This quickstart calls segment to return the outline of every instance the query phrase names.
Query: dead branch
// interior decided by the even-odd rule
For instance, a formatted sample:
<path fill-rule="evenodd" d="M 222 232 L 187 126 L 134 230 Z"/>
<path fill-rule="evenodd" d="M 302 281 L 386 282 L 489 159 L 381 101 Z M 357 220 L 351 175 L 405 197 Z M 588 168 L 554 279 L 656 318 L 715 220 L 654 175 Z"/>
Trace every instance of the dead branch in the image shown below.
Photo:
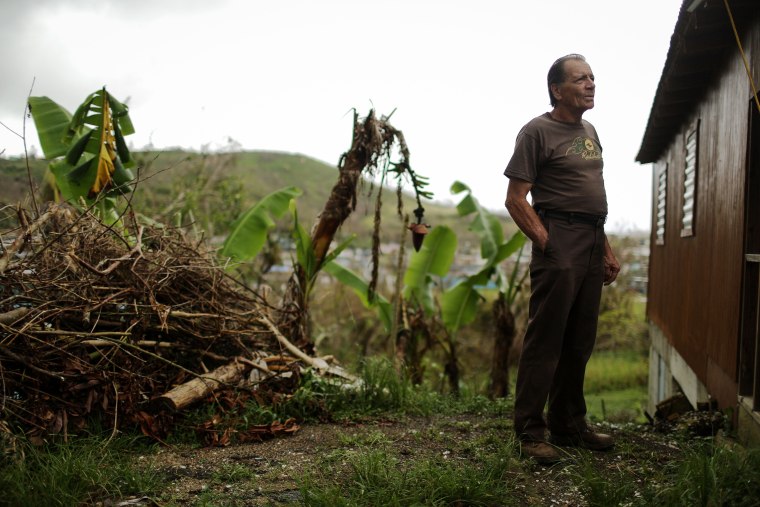
<path fill-rule="evenodd" d="M 0 314 L 0 324 L 10 324 L 18 320 L 28 314 L 32 309 L 28 307 L 20 307 Z"/>
<path fill-rule="evenodd" d="M 257 320 L 270 329 L 280 343 L 295 357 L 316 369 L 326 372 L 353 382 L 358 380 L 356 377 L 346 372 L 341 368 L 329 365 L 324 359 L 317 357 L 311 357 L 306 354 L 288 340 L 287 340 L 273 323 L 264 317 Z"/>
<path fill-rule="evenodd" d="M 207 374 L 195 378 L 190 381 L 176 387 L 158 398 L 156 402 L 164 405 L 175 411 L 181 410 L 194 403 L 203 399 L 220 387 L 237 384 L 243 377 L 248 368 L 248 364 L 243 362 L 235 361 L 235 362 L 222 366 Z"/>
<path fill-rule="evenodd" d="M 3 274 L 11 261 L 12 257 L 21 250 L 26 243 L 27 239 L 31 236 L 38 230 L 52 217 L 52 211 L 47 211 L 31 224 L 24 228 L 24 229 L 16 238 L 12 244 L 8 247 L 0 258 L 0 274 Z M 20 209 L 18 213 L 22 213 Z"/>

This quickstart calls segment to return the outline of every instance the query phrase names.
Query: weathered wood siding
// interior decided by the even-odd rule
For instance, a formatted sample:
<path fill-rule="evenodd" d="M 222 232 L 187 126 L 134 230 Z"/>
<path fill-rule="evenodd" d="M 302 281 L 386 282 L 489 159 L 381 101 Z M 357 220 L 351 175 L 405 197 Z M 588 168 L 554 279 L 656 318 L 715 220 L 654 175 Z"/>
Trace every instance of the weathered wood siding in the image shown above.
<path fill-rule="evenodd" d="M 651 252 L 647 317 L 661 329 L 722 407 L 736 405 L 737 352 L 741 297 L 744 237 L 745 174 L 748 128 L 748 110 L 751 88 L 740 53 L 736 50 L 731 53 L 721 77 L 707 90 L 703 100 L 672 141 L 666 153 L 654 166 Z M 681 210 L 683 199 L 684 142 L 688 130 L 696 120 L 700 120 L 699 133 L 696 206 L 693 237 L 681 237 Z M 666 163 L 668 168 L 665 240 L 663 245 L 655 245 L 657 176 Z M 742 42 L 747 56 L 754 63 L 755 81 L 759 82 L 760 28 L 756 26 Z"/>

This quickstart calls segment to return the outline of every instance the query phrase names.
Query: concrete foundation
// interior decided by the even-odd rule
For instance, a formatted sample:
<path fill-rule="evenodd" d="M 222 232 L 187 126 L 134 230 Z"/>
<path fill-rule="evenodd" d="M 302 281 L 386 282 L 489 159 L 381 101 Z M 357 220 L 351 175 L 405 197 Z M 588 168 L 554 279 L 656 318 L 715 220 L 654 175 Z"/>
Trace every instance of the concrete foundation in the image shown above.
<path fill-rule="evenodd" d="M 658 327 L 650 322 L 649 327 L 650 343 L 649 366 L 649 378 L 648 387 L 649 393 L 647 410 L 650 415 L 654 415 L 657 403 L 680 392 L 686 396 L 693 408 L 696 408 L 698 403 L 708 402 L 710 398 L 706 388 L 675 348 L 670 344 L 665 336 Z"/>
<path fill-rule="evenodd" d="M 740 398 L 738 406 L 737 434 L 738 440 L 744 445 L 748 447 L 760 447 L 760 414 L 752 409 L 751 400 L 744 399 Z"/>
<path fill-rule="evenodd" d="M 648 396 L 647 412 L 653 416 L 656 410 L 656 406 L 659 402 L 680 392 L 684 394 L 693 408 L 699 403 L 710 402 L 710 396 L 705 386 L 674 347 L 670 344 L 665 336 L 658 327 L 650 322 L 649 327 L 650 340 Z M 760 412 L 753 411 L 752 399 L 745 398 L 740 396 L 736 408 L 736 413 L 733 421 L 736 425 L 736 435 L 741 444 L 750 447 L 760 447 Z"/>

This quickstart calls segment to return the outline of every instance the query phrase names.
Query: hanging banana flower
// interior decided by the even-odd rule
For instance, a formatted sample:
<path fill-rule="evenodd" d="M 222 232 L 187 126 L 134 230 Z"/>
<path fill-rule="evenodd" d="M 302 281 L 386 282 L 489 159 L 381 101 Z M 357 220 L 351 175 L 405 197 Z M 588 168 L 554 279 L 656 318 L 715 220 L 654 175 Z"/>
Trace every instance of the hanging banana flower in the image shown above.
<path fill-rule="evenodd" d="M 423 222 L 424 214 L 424 209 L 420 205 L 414 212 L 416 219 L 416 223 L 408 225 L 408 229 L 412 232 L 412 240 L 415 251 L 419 252 L 425 237 L 429 232 L 431 225 L 427 224 Z"/>

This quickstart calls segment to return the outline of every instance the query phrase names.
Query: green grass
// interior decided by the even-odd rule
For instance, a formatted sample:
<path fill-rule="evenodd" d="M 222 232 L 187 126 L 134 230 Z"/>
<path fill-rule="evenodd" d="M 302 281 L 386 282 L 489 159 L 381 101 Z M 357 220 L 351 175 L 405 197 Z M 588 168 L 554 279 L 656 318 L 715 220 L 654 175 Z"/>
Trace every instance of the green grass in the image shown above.
<path fill-rule="evenodd" d="M 647 400 L 647 388 L 638 387 L 608 391 L 585 395 L 588 413 L 588 418 L 592 421 L 606 421 L 615 423 L 628 422 L 645 423 L 646 419 L 644 412 Z"/>
<path fill-rule="evenodd" d="M 109 442 L 99 437 L 73 437 L 70 443 L 50 444 L 40 448 L 25 445 L 25 458 L 16 463 L 3 463 L 0 469 L 0 505 L 33 507 L 76 506 L 105 500 L 122 498 L 129 495 L 149 495 L 157 492 L 163 487 L 162 478 L 148 467 L 134 467 L 132 461 L 140 451 L 151 452 L 144 446 L 137 445 L 134 438 L 120 437 Z"/>
<path fill-rule="evenodd" d="M 368 421 L 374 418 L 403 420 L 403 415 L 467 414 L 476 416 L 407 432 L 405 445 L 395 445 L 401 436 L 390 436 L 379 426 L 368 430 L 348 429 L 336 436 L 339 447 L 324 453 L 298 480 L 300 504 L 309 506 L 518 505 L 541 498 L 544 489 L 534 489 L 535 471 L 517 458 L 509 416 L 511 409 L 509 400 L 491 401 L 465 388 L 459 399 L 410 385 L 404 376 L 398 376 L 388 360 L 374 359 L 363 364 L 361 389 L 348 390 L 319 377 L 304 376 L 303 389 L 291 398 L 293 406 L 282 405 L 266 413 L 265 418 L 280 418 L 293 413 L 307 414 L 314 406 L 336 417 Z M 567 485 L 578 488 L 589 506 L 704 505 L 752 505 L 760 495 L 760 450 L 729 449 L 701 440 L 682 440 L 666 462 L 644 438 L 626 438 L 621 432 L 614 456 L 601 464 L 596 454 L 580 450 L 572 463 L 557 472 L 567 479 Z M 98 437 L 80 437 L 69 443 L 26 449 L 26 459 L 17 463 L 6 462 L 0 468 L 0 505 L 49 506 L 87 505 L 134 496 L 162 497 L 166 479 L 149 467 L 136 465 L 136 456 L 152 452 L 135 438 L 119 437 L 110 442 Z M 613 385 L 627 386 L 609 392 L 600 389 L 587 397 L 592 419 L 595 406 L 604 398 L 608 417 L 642 392 L 636 374 L 640 357 L 598 354 L 590 370 L 608 374 Z M 259 479 L 251 468 L 240 464 L 222 464 L 210 475 L 210 485 L 258 483 Z M 216 486 L 198 492 L 190 506 L 243 505 Z M 614 367 L 603 364 L 607 358 Z M 476 415 L 489 415 L 481 420 Z"/>
<path fill-rule="evenodd" d="M 444 458 L 428 459 L 405 462 L 387 450 L 362 450 L 344 456 L 344 462 L 328 461 L 315 472 L 304 477 L 301 482 L 302 502 L 308 506 L 367 506 L 458 505 L 517 505 L 516 499 L 511 495 L 514 485 L 507 474 L 515 467 L 509 445 L 503 443 L 496 451 L 479 455 L 479 463 L 450 461 Z"/>
<path fill-rule="evenodd" d="M 586 453 L 578 464 L 572 466 L 569 472 L 575 483 L 583 493 L 590 507 L 604 507 L 622 505 L 634 507 L 656 505 L 679 507 L 704 506 L 756 506 L 760 497 L 760 449 L 748 450 L 721 446 L 713 443 L 696 441 L 690 443 L 683 455 L 663 466 L 648 463 L 640 455 L 634 456 L 634 463 L 641 462 L 642 466 L 632 469 L 630 464 L 621 463 L 618 467 L 601 470 L 594 465 L 592 454 Z M 640 478 L 646 474 L 646 481 Z"/>
<path fill-rule="evenodd" d="M 618 352 L 605 351 L 594 353 L 587 366 L 586 377 L 584 388 L 589 418 L 593 421 L 628 422 L 645 422 L 643 408 L 646 404 L 648 393 L 647 389 L 648 375 L 648 357 L 634 352 Z"/>
<path fill-rule="evenodd" d="M 606 391 L 642 387 L 646 388 L 648 377 L 648 356 L 627 352 L 596 352 L 592 356 L 587 365 L 584 388 L 586 393 L 600 393 Z"/>
<path fill-rule="evenodd" d="M 756 506 L 760 500 L 760 449 L 745 450 L 718 446 L 707 442 L 689 450 L 684 460 L 674 463 L 670 467 L 668 480 L 665 487 L 661 488 L 652 495 L 662 505 L 685 506 L 699 505 L 706 506 L 720 505 L 743 506 Z"/>

